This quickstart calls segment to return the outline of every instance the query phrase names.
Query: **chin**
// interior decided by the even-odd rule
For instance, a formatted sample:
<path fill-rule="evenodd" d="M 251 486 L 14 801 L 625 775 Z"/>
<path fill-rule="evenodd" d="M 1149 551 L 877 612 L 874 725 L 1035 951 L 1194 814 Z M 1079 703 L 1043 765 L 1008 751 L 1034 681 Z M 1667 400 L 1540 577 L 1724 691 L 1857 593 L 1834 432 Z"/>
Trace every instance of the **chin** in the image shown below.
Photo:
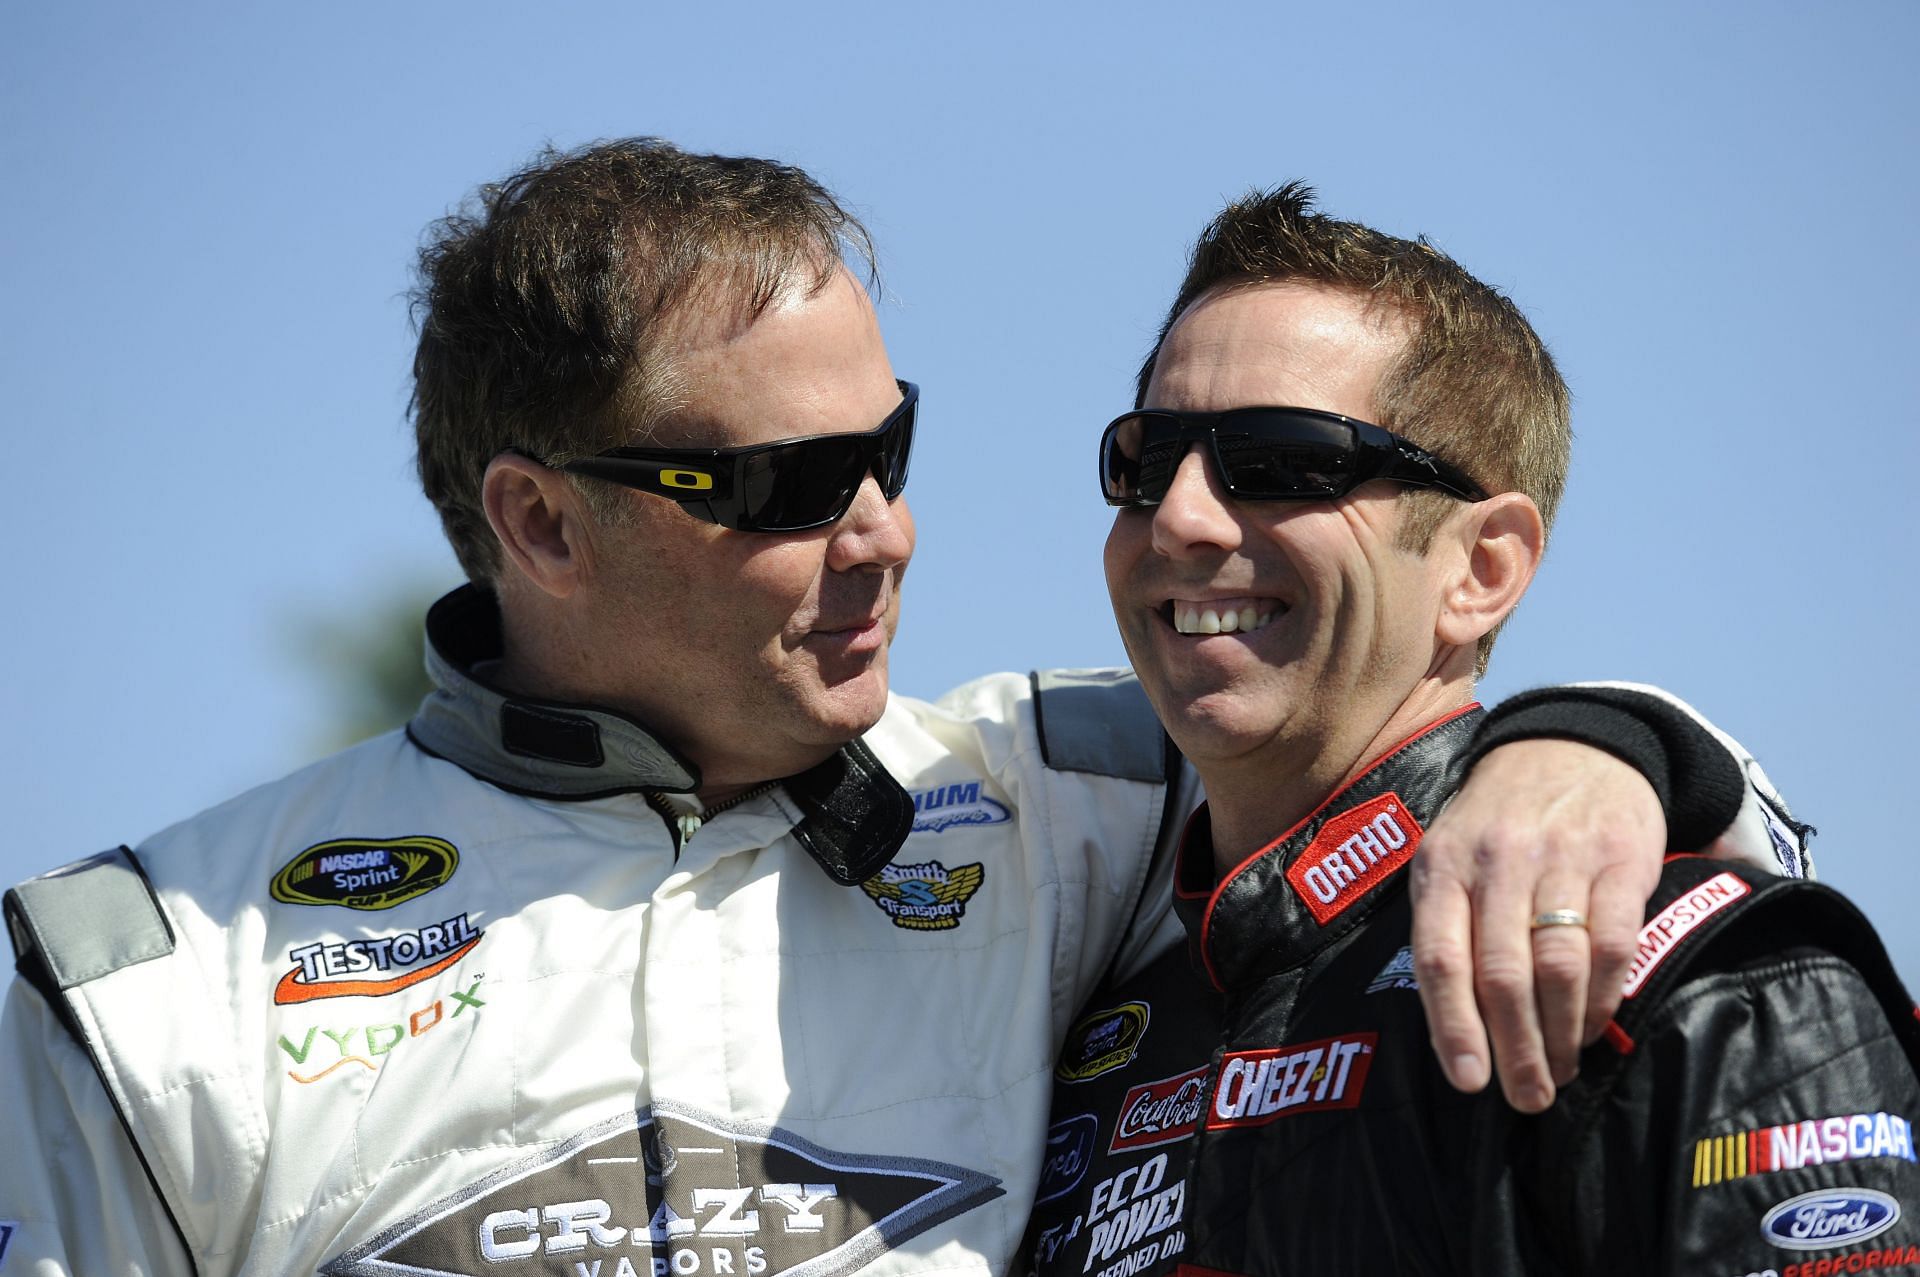
<path fill-rule="evenodd" d="M 804 711 L 817 731 L 816 743 L 842 745 L 862 735 L 878 723 L 887 706 L 888 683 L 885 663 L 883 659 L 855 677 L 833 684 L 817 686 Z"/>

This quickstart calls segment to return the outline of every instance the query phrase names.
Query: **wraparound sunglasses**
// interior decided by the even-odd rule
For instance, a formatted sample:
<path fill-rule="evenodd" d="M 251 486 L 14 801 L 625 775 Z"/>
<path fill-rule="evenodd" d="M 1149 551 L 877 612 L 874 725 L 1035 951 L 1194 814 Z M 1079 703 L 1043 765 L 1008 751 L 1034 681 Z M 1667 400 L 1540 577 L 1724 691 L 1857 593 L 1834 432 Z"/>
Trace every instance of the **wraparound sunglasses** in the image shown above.
<path fill-rule="evenodd" d="M 558 469 L 597 478 L 676 501 L 692 516 L 737 531 L 776 533 L 802 531 L 835 523 L 847 513 L 866 475 L 872 473 L 888 502 L 898 498 L 906 482 L 919 394 L 916 384 L 897 380 L 903 399 L 876 428 L 865 432 L 817 434 L 744 447 L 708 449 L 660 449 L 624 447 L 561 464 Z"/>
<path fill-rule="evenodd" d="M 1162 501 L 1190 444 L 1204 442 L 1227 492 L 1238 499 L 1290 501 L 1331 500 L 1345 495 L 1369 480 L 1380 479 L 1433 488 L 1470 502 L 1487 499 L 1484 490 L 1460 469 L 1382 427 L 1332 413 L 1294 407 L 1248 407 L 1210 413 L 1144 409 L 1124 414 L 1107 426 L 1099 446 L 1101 490 L 1108 504 L 1127 507 L 1150 507 Z"/>

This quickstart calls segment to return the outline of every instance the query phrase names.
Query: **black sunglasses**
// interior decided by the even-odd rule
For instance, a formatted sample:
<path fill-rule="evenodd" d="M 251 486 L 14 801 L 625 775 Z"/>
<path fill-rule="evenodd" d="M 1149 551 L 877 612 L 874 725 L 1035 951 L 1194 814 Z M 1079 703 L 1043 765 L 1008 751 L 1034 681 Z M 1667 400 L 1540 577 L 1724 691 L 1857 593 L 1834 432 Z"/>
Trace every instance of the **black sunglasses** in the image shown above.
<path fill-rule="evenodd" d="M 888 502 L 898 498 L 906 481 L 919 393 L 916 384 L 897 380 L 903 399 L 876 428 L 865 432 L 820 434 L 743 447 L 708 449 L 659 449 L 624 447 L 560 464 L 559 469 L 611 482 L 679 502 L 689 515 L 733 530 L 772 533 L 804 531 L 836 522 L 847 513 L 867 473 L 873 474 Z"/>
<path fill-rule="evenodd" d="M 1366 481 L 1380 479 L 1437 489 L 1468 501 L 1486 500 L 1486 492 L 1461 470 L 1384 428 L 1332 413 L 1294 407 L 1247 407 L 1218 412 L 1133 411 L 1117 418 L 1104 430 L 1099 451 L 1100 480 L 1105 501 L 1114 506 L 1147 507 L 1161 502 L 1190 443 L 1204 441 L 1227 492 L 1239 499 L 1293 501 L 1331 500 L 1346 495 Z"/>

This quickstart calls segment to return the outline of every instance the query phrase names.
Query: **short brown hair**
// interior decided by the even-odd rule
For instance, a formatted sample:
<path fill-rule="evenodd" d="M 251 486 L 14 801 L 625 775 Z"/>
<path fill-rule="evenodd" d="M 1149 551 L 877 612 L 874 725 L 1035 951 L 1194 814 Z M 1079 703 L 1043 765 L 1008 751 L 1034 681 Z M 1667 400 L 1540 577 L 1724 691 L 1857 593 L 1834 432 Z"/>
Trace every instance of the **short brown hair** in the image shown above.
<path fill-rule="evenodd" d="M 1317 212 L 1313 188 L 1294 181 L 1269 191 L 1252 191 L 1220 212 L 1199 236 L 1178 294 L 1137 379 L 1136 407 L 1143 406 L 1155 363 L 1173 324 L 1197 298 L 1214 288 L 1242 283 L 1297 282 L 1344 290 L 1391 307 L 1410 327 L 1405 347 L 1374 394 L 1377 422 L 1463 468 L 1489 492 L 1519 491 L 1533 499 L 1549 529 L 1564 489 L 1571 449 L 1570 394 L 1547 349 L 1517 307 L 1498 290 L 1476 279 L 1424 239 L 1410 241 Z M 1442 494 L 1413 490 L 1401 527 L 1401 545 L 1423 552 L 1454 504 Z M 1494 633 L 1480 642 L 1479 667 L 1484 672 Z"/>
<path fill-rule="evenodd" d="M 696 291 L 725 298 L 750 320 L 796 282 L 815 292 L 830 281 L 846 254 L 872 268 L 871 242 L 864 228 L 820 184 L 798 168 L 760 159 L 687 153 L 659 139 L 634 137 L 563 152 L 548 148 L 517 173 L 479 189 L 460 210 L 434 224 L 420 253 L 413 303 L 419 334 L 411 405 L 421 482 L 468 577 L 487 581 L 500 569 L 500 550 L 482 509 L 481 482 L 491 458 L 513 448 L 552 464 L 616 447 L 652 427 L 677 404 L 673 372 L 660 353 L 676 314 Z M 620 507 L 611 489 L 593 480 L 575 480 L 597 513 L 610 518 Z"/>

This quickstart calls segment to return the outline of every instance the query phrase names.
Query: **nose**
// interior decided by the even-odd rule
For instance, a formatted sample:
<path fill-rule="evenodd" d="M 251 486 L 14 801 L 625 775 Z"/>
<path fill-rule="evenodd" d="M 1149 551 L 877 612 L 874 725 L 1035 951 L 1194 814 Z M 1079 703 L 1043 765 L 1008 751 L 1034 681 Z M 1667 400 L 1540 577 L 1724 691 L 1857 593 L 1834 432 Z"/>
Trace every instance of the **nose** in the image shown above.
<path fill-rule="evenodd" d="M 1241 540 L 1240 525 L 1231 506 L 1232 498 L 1225 490 L 1211 462 L 1201 447 L 1190 447 L 1177 466 L 1163 499 L 1153 510 L 1152 543 L 1156 552 L 1175 559 L 1200 551 L 1237 549 Z"/>
<path fill-rule="evenodd" d="M 904 496 L 889 502 L 875 478 L 870 473 L 863 480 L 848 511 L 834 527 L 829 541 L 827 563 L 833 571 L 846 572 L 864 568 L 880 570 L 904 567 L 914 549 L 914 524 Z"/>

